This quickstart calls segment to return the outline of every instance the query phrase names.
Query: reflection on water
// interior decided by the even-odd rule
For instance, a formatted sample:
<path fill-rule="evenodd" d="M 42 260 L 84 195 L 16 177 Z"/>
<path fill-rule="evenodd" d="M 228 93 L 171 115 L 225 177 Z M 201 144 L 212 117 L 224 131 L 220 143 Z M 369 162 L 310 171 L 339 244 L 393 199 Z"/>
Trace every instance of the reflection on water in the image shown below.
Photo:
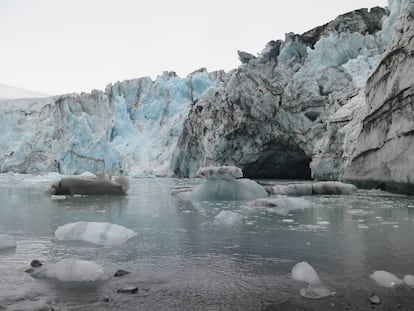
<path fill-rule="evenodd" d="M 301 285 L 292 281 L 289 274 L 293 265 L 300 261 L 307 261 L 316 269 L 324 284 L 339 294 L 325 301 L 314 302 L 317 309 L 356 305 L 365 308 L 371 292 L 380 293 L 384 301 L 383 308 L 395 304 L 404 308 L 406 304 L 413 302 L 414 289 L 385 290 L 377 287 L 368 277 L 374 270 L 387 270 L 400 277 L 414 273 L 414 200 L 410 197 L 393 195 L 375 191 L 361 191 L 351 196 L 315 196 L 306 198 L 314 203 L 314 207 L 279 215 L 263 209 L 253 209 L 245 202 L 208 201 L 190 202 L 171 195 L 173 188 L 198 184 L 198 180 L 152 179 L 132 179 L 128 197 L 74 197 L 53 202 L 44 193 L 56 176 L 36 177 L 1 175 L 0 180 L 0 234 L 12 235 L 17 241 L 17 248 L 0 251 L 0 308 L 29 309 L 37 305 L 74 310 L 136 310 L 139 305 L 144 310 L 250 310 L 271 309 L 278 305 L 290 310 L 287 306 L 305 306 L 309 303 L 299 296 Z M 38 259 L 47 264 L 65 258 L 93 260 L 101 264 L 109 275 L 120 269 L 131 271 L 130 275 L 120 278 L 111 278 L 91 288 L 69 288 L 44 279 L 35 279 L 24 272 L 32 259 Z M 112 222 L 134 230 L 138 234 L 124 245 L 115 247 L 102 247 L 83 242 L 63 242 L 55 239 L 54 232 L 59 226 L 76 221 Z M 214 217 L 225 209 L 242 215 L 242 222 L 229 226 L 213 224 Z M 138 295 L 117 294 L 117 287 L 139 286 Z"/>

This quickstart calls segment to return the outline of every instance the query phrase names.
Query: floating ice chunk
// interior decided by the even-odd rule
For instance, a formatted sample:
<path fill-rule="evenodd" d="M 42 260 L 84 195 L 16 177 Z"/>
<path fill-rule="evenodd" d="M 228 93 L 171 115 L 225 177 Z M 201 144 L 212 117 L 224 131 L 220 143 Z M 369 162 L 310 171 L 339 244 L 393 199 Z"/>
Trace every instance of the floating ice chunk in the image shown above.
<path fill-rule="evenodd" d="M 237 178 L 242 178 L 243 176 L 242 170 L 240 168 L 233 166 L 222 166 L 220 167 L 201 167 L 198 171 L 198 175 L 203 177 L 210 178 L 230 179 Z"/>
<path fill-rule="evenodd" d="M 287 215 L 290 211 L 295 210 L 304 209 L 308 208 L 313 207 L 313 203 L 307 200 L 302 198 L 282 197 L 278 197 L 274 198 L 268 198 L 258 199 L 253 201 L 249 203 L 250 206 L 255 207 L 266 207 L 267 211 L 281 215 Z"/>
<path fill-rule="evenodd" d="M 14 238 L 14 237 L 7 235 L 0 235 L 0 250 L 2 250 L 16 247 L 16 242 Z"/>
<path fill-rule="evenodd" d="M 67 197 L 63 195 L 51 195 L 50 198 L 52 201 L 58 201 L 67 199 Z"/>
<path fill-rule="evenodd" d="M 404 276 L 403 280 L 405 284 L 413 288 L 414 288 L 414 276 L 412 275 L 408 275 Z"/>
<path fill-rule="evenodd" d="M 50 278 L 54 278 L 60 281 L 65 282 L 93 282 L 98 281 L 103 279 L 104 273 L 103 267 L 96 263 L 91 261 L 70 259 L 63 259 L 52 265 L 46 270 L 46 276 Z"/>
<path fill-rule="evenodd" d="M 353 193 L 357 191 L 357 187 L 353 185 L 340 182 L 332 181 L 327 181 L 325 182 L 318 182 L 313 184 L 312 187 L 312 192 L 313 194 L 322 195 L 348 195 Z"/>
<path fill-rule="evenodd" d="M 304 183 L 302 184 L 291 184 L 283 185 L 285 184 L 279 185 L 274 185 L 271 190 L 273 194 L 282 195 L 295 195 L 299 196 L 304 195 L 312 195 L 312 184 L 308 183 Z"/>
<path fill-rule="evenodd" d="M 274 194 L 279 195 L 317 195 L 347 195 L 356 192 L 357 188 L 353 185 L 340 182 L 327 181 L 327 182 L 306 183 L 296 184 L 291 184 L 275 185 L 270 187 L 270 191 Z"/>
<path fill-rule="evenodd" d="M 242 221 L 243 217 L 239 214 L 235 212 L 229 211 L 222 211 L 217 215 L 216 215 L 214 219 L 213 224 L 216 225 L 233 226 L 242 224 Z"/>
<path fill-rule="evenodd" d="M 137 234 L 132 230 L 119 225 L 105 222 L 89 222 L 79 221 L 81 222 L 70 223 L 59 227 L 55 232 L 56 238 L 60 240 L 80 240 L 100 245 L 111 246 L 120 245 L 126 243 L 127 240 L 135 236 Z"/>
<path fill-rule="evenodd" d="M 317 221 L 317 224 L 321 226 L 326 226 L 330 225 L 330 222 L 328 221 Z"/>
<path fill-rule="evenodd" d="M 292 269 L 291 276 L 292 274 L 292 279 L 296 280 L 297 281 L 301 281 L 312 285 L 316 285 L 321 283 L 320 279 L 313 267 L 306 262 L 298 262 Z"/>
<path fill-rule="evenodd" d="M 103 174 L 91 176 L 87 174 L 82 176 L 64 177 L 60 181 L 53 184 L 49 190 L 49 195 L 74 195 L 78 194 L 85 195 L 126 195 L 129 188 L 129 180 L 124 176 L 120 176 L 112 178 Z"/>
<path fill-rule="evenodd" d="M 380 286 L 385 287 L 395 287 L 403 284 L 403 281 L 397 277 L 393 274 L 386 271 L 378 270 L 380 271 L 376 271 L 369 277 L 372 279 Z"/>
<path fill-rule="evenodd" d="M 250 200 L 265 197 L 268 195 L 265 189 L 254 181 L 249 179 L 232 179 L 207 179 L 200 185 L 193 190 L 190 196 L 191 198 L 199 200 Z"/>
<path fill-rule="evenodd" d="M 314 285 L 310 284 L 307 288 L 302 288 L 300 292 L 300 296 L 310 299 L 321 299 L 329 297 L 336 294 L 333 292 L 321 285 Z"/>

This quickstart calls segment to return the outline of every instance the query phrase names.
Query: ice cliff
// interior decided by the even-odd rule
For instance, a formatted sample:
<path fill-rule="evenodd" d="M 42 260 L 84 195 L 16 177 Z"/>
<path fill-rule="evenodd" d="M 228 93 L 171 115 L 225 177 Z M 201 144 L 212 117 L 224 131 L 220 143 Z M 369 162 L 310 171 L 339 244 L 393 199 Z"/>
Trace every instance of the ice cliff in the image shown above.
<path fill-rule="evenodd" d="M 251 178 L 311 178 L 310 161 L 316 159 L 312 164 L 313 173 L 316 178 L 338 180 L 341 174 L 342 153 L 340 148 L 335 148 L 335 154 L 330 153 L 321 146 L 315 150 L 329 127 L 330 118 L 343 107 L 359 98 L 363 97 L 365 81 L 378 65 L 381 56 L 391 37 L 382 34 L 382 25 L 387 19 L 388 11 L 378 7 L 370 10 L 362 9 L 342 15 L 333 21 L 301 35 L 287 34 L 284 41 L 270 41 L 258 57 L 244 52 L 238 52 L 242 65 L 224 76 L 222 82 L 215 88 L 211 88 L 193 105 L 187 118 L 172 161 L 173 172 L 179 176 L 193 176 L 200 166 L 219 165 L 234 165 L 242 168 L 245 176 Z M 356 104 L 363 105 L 363 99 Z"/>
<path fill-rule="evenodd" d="M 382 58 L 380 63 L 367 82 L 366 89 L 366 111 L 360 125 L 361 131 L 355 144 L 355 150 L 349 167 L 345 172 L 345 178 L 361 186 L 379 186 L 384 190 L 414 194 L 414 98 L 414 5 L 413 1 L 404 0 L 400 2 L 400 7 L 396 6 L 394 11 L 402 13 L 397 20 L 395 34 L 391 44 Z"/>
<path fill-rule="evenodd" d="M 0 105 L 0 171 L 3 172 L 36 173 L 48 171 L 58 171 L 65 174 L 79 174 L 85 171 L 96 172 L 100 171 L 117 173 L 121 168 L 131 176 L 150 175 L 167 175 L 172 153 L 182 129 L 183 123 L 191 106 L 205 90 L 215 85 L 220 76 L 220 72 L 209 74 L 202 68 L 185 78 L 181 78 L 170 72 L 166 72 L 153 81 L 149 78 L 134 79 L 108 85 L 104 92 L 95 90 L 90 94 L 72 94 L 43 99 L 8 101 L 2 101 Z"/>
<path fill-rule="evenodd" d="M 187 177 L 194 176 L 200 167 L 231 165 L 240 167 L 247 178 L 314 178 L 320 180 L 349 180 L 359 183 L 367 181 L 402 184 L 413 184 L 414 172 L 406 167 L 412 153 L 412 70 L 412 0 L 389 0 L 389 8 L 361 9 L 342 15 L 330 22 L 300 35 L 288 33 L 284 41 L 270 41 L 259 55 L 238 51 L 241 65 L 228 73 L 199 70 L 184 79 L 167 72 L 153 81 L 147 77 L 110 84 L 105 91 L 94 91 L 90 94 L 73 94 L 44 99 L 17 101 L 2 101 L 0 107 L 0 172 L 13 171 L 27 173 L 54 171 L 70 174 L 92 171 L 116 172 L 122 167 L 130 176 L 150 175 Z"/>

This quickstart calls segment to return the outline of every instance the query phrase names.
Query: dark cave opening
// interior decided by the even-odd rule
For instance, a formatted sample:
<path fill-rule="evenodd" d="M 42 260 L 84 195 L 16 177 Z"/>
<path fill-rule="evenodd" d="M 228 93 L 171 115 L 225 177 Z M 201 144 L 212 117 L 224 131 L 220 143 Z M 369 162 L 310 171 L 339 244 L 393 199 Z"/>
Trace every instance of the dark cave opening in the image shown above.
<path fill-rule="evenodd" d="M 256 161 L 243 166 L 243 173 L 244 177 L 254 179 L 311 179 L 311 171 L 310 166 L 311 158 L 307 156 L 300 148 L 291 148 L 285 149 L 269 150 L 262 153 Z"/>

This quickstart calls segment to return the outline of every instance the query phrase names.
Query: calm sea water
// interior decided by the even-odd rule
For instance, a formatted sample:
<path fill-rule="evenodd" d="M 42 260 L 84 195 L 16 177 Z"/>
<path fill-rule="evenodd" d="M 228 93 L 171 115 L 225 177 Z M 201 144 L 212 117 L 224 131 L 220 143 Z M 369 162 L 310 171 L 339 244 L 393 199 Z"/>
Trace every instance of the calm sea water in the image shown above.
<path fill-rule="evenodd" d="M 351 310 L 370 309 L 369 297 L 373 293 L 378 294 L 383 302 L 376 310 L 395 308 L 399 310 L 411 310 L 414 305 L 414 289 L 406 287 L 391 289 L 380 288 L 369 279 L 369 275 L 376 270 L 385 270 L 402 277 L 407 274 L 414 274 L 414 198 L 377 191 L 361 191 L 349 196 L 314 196 L 305 198 L 316 204 L 313 208 L 292 211 L 284 215 L 246 208 L 247 202 L 214 201 L 194 202 L 183 200 L 170 194 L 175 188 L 196 186 L 201 180 L 157 179 L 132 179 L 128 197 L 75 197 L 60 201 L 53 201 L 44 193 L 58 176 L 32 176 L 0 174 L 0 234 L 12 235 L 17 241 L 17 248 L 0 251 L 0 310 L 35 310 L 51 308 L 58 310 L 302 310 Z M 120 269 L 131 271 L 129 275 L 119 278 L 114 278 L 89 286 L 69 286 L 45 279 L 36 279 L 24 272 L 34 258 L 46 265 L 65 258 L 92 260 L 102 265 L 109 275 Z M 104 247 L 81 242 L 62 242 L 55 239 L 54 232 L 60 225 L 81 220 L 115 223 L 134 230 L 138 234 L 122 246 Z M 299 291 L 304 285 L 291 280 L 290 273 L 293 265 L 300 261 L 306 261 L 313 266 L 326 286 L 337 294 L 333 297 L 316 301 L 300 298 Z M 243 223 L 232 226 L 214 225 L 214 217 L 223 210 L 235 211 L 243 216 Z M 140 291 L 134 295 L 117 293 L 117 288 L 136 285 Z"/>

